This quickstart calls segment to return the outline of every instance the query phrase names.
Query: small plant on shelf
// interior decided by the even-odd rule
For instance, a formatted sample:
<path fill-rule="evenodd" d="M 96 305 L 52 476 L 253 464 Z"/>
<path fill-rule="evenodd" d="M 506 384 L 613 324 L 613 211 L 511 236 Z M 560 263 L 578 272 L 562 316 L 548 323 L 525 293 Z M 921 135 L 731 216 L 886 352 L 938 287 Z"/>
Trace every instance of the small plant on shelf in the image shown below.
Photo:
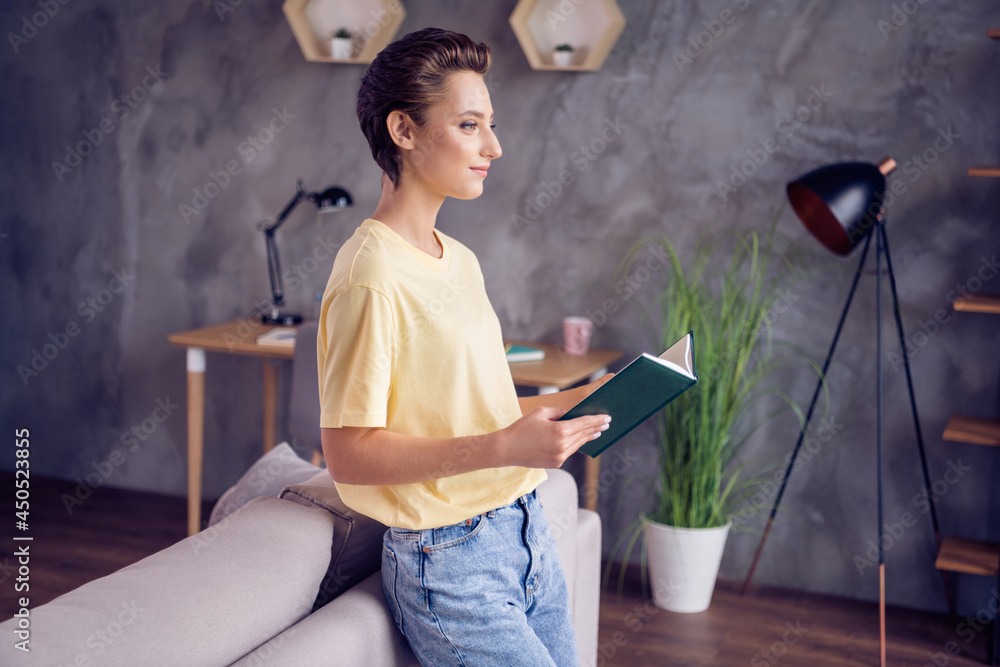
<path fill-rule="evenodd" d="M 561 67 L 566 67 L 572 65 L 575 49 L 570 43 L 565 43 L 554 46 L 553 59 L 555 65 Z"/>
<path fill-rule="evenodd" d="M 351 58 L 353 50 L 353 41 L 351 31 L 345 27 L 339 27 L 331 34 L 331 44 L 332 58 L 337 59 L 345 60 Z"/>

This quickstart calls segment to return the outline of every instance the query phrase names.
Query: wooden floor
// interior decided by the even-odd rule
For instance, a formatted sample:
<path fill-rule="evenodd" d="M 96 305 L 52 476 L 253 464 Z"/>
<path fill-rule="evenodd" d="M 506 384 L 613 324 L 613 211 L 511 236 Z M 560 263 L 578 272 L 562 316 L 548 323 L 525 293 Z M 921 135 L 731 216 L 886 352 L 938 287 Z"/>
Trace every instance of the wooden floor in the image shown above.
<path fill-rule="evenodd" d="M 599 665 L 727 666 L 731 665 L 809 667 L 880 664 L 878 608 L 876 604 L 768 587 L 751 587 L 746 596 L 741 598 L 737 582 L 718 582 L 710 608 L 704 613 L 686 615 L 659 610 L 650 602 L 643 602 L 638 581 L 633 581 L 625 597 L 619 601 L 617 593 L 605 591 L 602 595 L 599 642 Z M 991 629 L 976 633 L 959 627 L 964 619 L 903 609 L 887 608 L 887 665 L 911 667 L 989 665 L 987 650 Z"/>
<path fill-rule="evenodd" d="M 689 616 L 662 611 L 643 599 L 638 581 L 630 578 L 621 599 L 615 591 L 602 594 L 598 666 L 674 665 L 679 666 L 821 667 L 827 665 L 879 665 L 877 607 L 873 604 L 758 586 L 741 598 L 734 583 L 720 582 L 709 611 Z M 31 536 L 30 606 L 34 607 L 95 578 L 101 577 L 185 537 L 186 502 L 179 498 L 105 488 L 95 489 L 89 496 L 74 483 L 32 478 L 29 529 L 21 534 Z M 888 610 L 888 664 L 901 666 L 962 667 L 987 664 L 989 630 L 971 633 L 959 618 L 892 608 Z M 16 611 L 15 579 L 18 575 L 9 528 L 7 537 L 0 542 L 0 617 L 7 619 Z M 0 471 L 0 488 L 13 489 L 13 475 Z M 952 645 L 961 651 L 952 657 L 946 653 Z M 209 502 L 202 515 L 208 516 Z"/>

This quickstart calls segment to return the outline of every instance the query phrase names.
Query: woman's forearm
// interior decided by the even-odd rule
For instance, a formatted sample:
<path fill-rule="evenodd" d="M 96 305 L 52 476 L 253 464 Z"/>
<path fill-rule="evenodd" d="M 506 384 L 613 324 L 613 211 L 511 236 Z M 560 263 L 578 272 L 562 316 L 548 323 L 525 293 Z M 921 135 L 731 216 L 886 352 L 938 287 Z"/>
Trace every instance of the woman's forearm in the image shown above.
<path fill-rule="evenodd" d="M 449 438 L 424 438 L 396 433 L 379 428 L 365 429 L 342 428 L 338 429 L 322 429 L 323 450 L 329 471 L 334 480 L 341 483 L 361 485 L 385 485 L 415 483 L 446 477 L 488 467 L 495 467 L 493 442 L 495 434 Z"/>
<path fill-rule="evenodd" d="M 545 406 L 534 409 L 505 428 L 487 434 L 449 438 L 427 438 L 397 433 L 380 428 L 323 428 L 321 432 L 324 456 L 332 478 L 339 483 L 362 485 L 387 485 L 417 483 L 484 469 L 514 466 L 533 468 L 557 468 L 583 444 L 598 437 L 608 426 L 610 419 L 607 415 L 590 415 L 569 420 L 558 421 L 565 411 L 557 407 Z"/>

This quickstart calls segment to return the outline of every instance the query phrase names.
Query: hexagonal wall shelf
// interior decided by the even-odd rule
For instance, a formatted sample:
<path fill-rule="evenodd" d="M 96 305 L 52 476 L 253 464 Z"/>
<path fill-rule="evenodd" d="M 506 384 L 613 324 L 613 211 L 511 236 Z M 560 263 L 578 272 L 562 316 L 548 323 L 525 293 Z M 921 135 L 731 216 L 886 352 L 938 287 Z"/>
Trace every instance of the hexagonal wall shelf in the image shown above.
<path fill-rule="evenodd" d="M 600 69 L 627 23 L 615 0 L 519 0 L 509 18 L 510 24 L 531 67 L 537 70 L 596 71 Z M 554 48 L 558 45 L 568 43 L 574 47 L 572 64 L 556 65 L 554 61 Z"/>
<path fill-rule="evenodd" d="M 391 42 L 407 14 L 399 0 L 285 0 L 283 11 L 303 54 L 307 60 L 317 62 L 366 64 L 371 62 L 380 50 Z M 342 27 L 349 29 L 354 37 L 351 58 L 333 58 L 331 36 L 334 31 Z"/>

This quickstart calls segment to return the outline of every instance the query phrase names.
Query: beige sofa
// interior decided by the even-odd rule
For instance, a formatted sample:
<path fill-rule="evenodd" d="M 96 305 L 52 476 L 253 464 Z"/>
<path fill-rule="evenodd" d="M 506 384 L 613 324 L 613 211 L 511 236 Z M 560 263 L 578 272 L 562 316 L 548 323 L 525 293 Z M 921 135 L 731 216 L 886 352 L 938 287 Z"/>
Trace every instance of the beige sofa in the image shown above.
<path fill-rule="evenodd" d="M 281 665 L 410 666 L 418 663 L 394 624 L 383 598 L 378 570 L 380 526 L 367 525 L 344 513 L 325 470 L 305 482 L 287 487 L 279 496 L 256 497 L 204 531 L 106 577 L 98 579 L 30 611 L 27 621 L 15 617 L 0 625 L 0 665 L 89 666 L 97 665 L 194 667 Z M 552 470 L 538 493 L 554 532 L 569 589 L 579 651 L 583 665 L 596 664 L 601 550 L 601 523 L 597 513 L 578 508 L 576 483 L 566 471 Z M 16 649 L 17 629 L 27 623 L 30 653 Z"/>

